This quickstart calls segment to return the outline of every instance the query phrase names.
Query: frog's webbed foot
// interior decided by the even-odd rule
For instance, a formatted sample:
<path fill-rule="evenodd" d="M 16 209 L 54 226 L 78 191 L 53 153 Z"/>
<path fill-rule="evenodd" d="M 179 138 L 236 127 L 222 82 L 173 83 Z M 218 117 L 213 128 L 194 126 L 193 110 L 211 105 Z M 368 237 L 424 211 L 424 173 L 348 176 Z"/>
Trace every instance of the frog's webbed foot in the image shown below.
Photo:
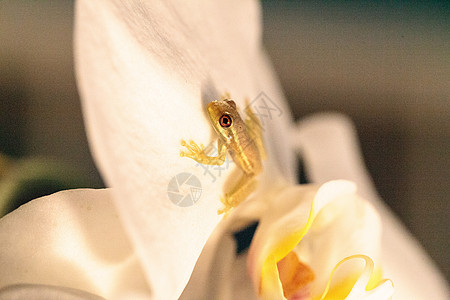
<path fill-rule="evenodd" d="M 257 179 L 253 176 L 249 176 L 244 174 L 243 176 L 233 189 L 229 192 L 225 193 L 225 195 L 220 199 L 225 208 L 223 208 L 218 210 L 218 214 L 224 213 L 226 217 L 231 209 L 237 206 L 249 196 L 257 187 Z"/>
<path fill-rule="evenodd" d="M 180 151 L 180 157 L 188 157 L 194 160 L 199 163 L 203 164 L 212 165 L 222 165 L 225 160 L 225 148 L 221 151 L 217 157 L 213 157 L 209 156 L 205 153 L 205 148 L 203 144 L 198 145 L 198 144 L 191 140 L 190 140 L 188 144 L 185 140 L 181 140 L 181 146 L 185 147 L 188 151 Z"/>
<path fill-rule="evenodd" d="M 230 210 L 235 206 L 231 205 L 229 197 L 227 197 L 221 196 L 220 199 L 221 203 L 225 206 L 217 211 L 217 212 L 220 216 L 220 214 L 224 214 L 226 217 L 230 211 Z"/>
<path fill-rule="evenodd" d="M 183 157 L 188 157 L 192 159 L 196 160 L 200 158 L 204 155 L 204 145 L 202 144 L 198 145 L 198 144 L 191 140 L 190 140 L 188 144 L 185 140 L 181 140 L 181 146 L 185 147 L 188 151 L 180 151 L 180 156 Z"/>

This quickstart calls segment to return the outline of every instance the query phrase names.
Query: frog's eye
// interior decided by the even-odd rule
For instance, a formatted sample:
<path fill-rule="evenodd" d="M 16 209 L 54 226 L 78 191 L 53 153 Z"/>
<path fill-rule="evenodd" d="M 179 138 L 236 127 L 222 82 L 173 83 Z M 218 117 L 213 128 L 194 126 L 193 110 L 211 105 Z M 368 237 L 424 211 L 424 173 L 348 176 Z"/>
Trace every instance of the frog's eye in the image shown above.
<path fill-rule="evenodd" d="M 225 114 L 220 117 L 219 122 L 221 127 L 230 127 L 232 123 L 232 120 L 230 116 L 226 114 Z"/>

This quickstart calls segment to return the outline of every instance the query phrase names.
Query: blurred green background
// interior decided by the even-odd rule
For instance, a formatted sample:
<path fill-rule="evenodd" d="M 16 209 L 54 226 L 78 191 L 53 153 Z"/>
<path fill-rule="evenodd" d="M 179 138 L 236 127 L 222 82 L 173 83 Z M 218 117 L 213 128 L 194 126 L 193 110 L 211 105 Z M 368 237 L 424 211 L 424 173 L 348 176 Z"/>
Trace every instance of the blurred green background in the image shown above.
<path fill-rule="evenodd" d="M 321 111 L 339 111 L 349 115 L 356 124 L 367 166 L 382 197 L 417 237 L 449 278 L 450 274 L 449 236 L 450 150 L 450 8 L 446 1 L 390 3 L 352 2 L 331 2 L 263 1 L 264 43 L 276 69 L 296 119 L 311 113 Z M 29 187 L 41 179 L 41 188 L 36 193 L 47 194 L 62 188 L 81 187 L 102 187 L 103 183 L 92 161 L 86 139 L 74 76 L 72 43 L 73 23 L 73 1 L 4 1 L 0 1 L 0 152 L 14 158 L 8 168 L 21 183 Z M 0 183 L 5 181 L 5 175 L 0 172 Z"/>

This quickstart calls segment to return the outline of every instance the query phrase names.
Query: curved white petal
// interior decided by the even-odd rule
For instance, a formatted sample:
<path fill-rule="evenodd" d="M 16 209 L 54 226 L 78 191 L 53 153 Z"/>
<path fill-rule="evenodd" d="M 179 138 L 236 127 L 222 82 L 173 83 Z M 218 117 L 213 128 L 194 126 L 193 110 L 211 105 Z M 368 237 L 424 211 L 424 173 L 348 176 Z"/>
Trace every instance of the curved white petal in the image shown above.
<path fill-rule="evenodd" d="M 378 214 L 372 206 L 364 199 L 353 193 L 340 198 L 324 207 L 313 223 L 310 230 L 296 247 L 295 250 L 301 260 L 309 265 L 315 274 L 315 279 L 311 287 L 311 293 L 316 296 L 322 294 L 331 273 L 333 269 L 340 260 L 355 255 L 364 255 L 374 260 L 376 264 L 377 272 L 381 273 L 380 257 L 381 241 L 381 222 Z M 333 283 L 339 284 L 341 281 L 345 281 L 349 276 L 353 276 L 359 267 L 358 262 L 354 263 L 350 262 L 335 275 Z"/>
<path fill-rule="evenodd" d="M 16 300 L 27 299 L 37 299 L 35 298 L 44 299 L 72 300 L 103 300 L 104 298 L 79 290 L 69 288 L 46 285 L 32 284 L 20 284 L 16 285 L 13 285 L 0 289 L 0 299 Z"/>
<path fill-rule="evenodd" d="M 381 246 L 384 276 L 391 279 L 395 286 L 394 299 L 450 299 L 448 286 L 437 268 L 419 244 L 380 199 L 364 166 L 361 154 L 358 145 L 355 131 L 350 121 L 345 116 L 334 114 L 321 114 L 306 119 L 299 123 L 297 128 L 293 133 L 293 140 L 297 149 L 303 156 L 308 173 L 313 182 L 320 183 L 339 178 L 355 181 L 361 191 L 361 195 L 371 201 L 379 213 L 383 224 L 383 229 Z"/>
<path fill-rule="evenodd" d="M 63 290 L 67 288 L 76 289 L 110 299 L 126 296 L 131 292 L 149 297 L 150 292 L 138 259 L 123 228 L 113 204 L 110 190 L 69 190 L 34 200 L 0 219 L 0 289 L 8 286 L 20 284 L 31 284 L 40 286 L 17 286 L 2 291 L 18 295 L 29 290 L 41 291 L 42 298 L 56 292 L 60 288 L 50 289 L 41 285 L 59 286 Z"/>
<path fill-rule="evenodd" d="M 89 139 L 95 158 L 108 185 L 116 188 L 114 199 L 120 215 L 143 264 L 148 279 L 152 286 L 155 298 L 162 299 L 178 297 L 186 283 L 203 246 L 220 217 L 215 213 L 220 206 L 219 198 L 222 186 L 230 170 L 224 170 L 213 178 L 193 161 L 179 156 L 181 139 L 192 139 L 205 145 L 217 139 L 204 112 L 206 103 L 219 97 L 226 91 L 230 93 L 240 107 L 244 108 L 245 98 L 256 99 L 262 92 L 277 108 L 278 114 L 267 120 L 264 128 L 267 139 L 274 139 L 278 143 L 269 143 L 269 158 L 276 161 L 288 179 L 293 181 L 293 155 L 286 146 L 290 116 L 261 46 L 261 14 L 257 1 L 218 1 L 95 1 L 81 0 L 77 2 L 75 29 L 75 50 L 77 74 Z M 191 207 L 177 207 L 168 199 L 167 190 L 170 179 L 182 172 L 192 173 L 201 180 L 203 190 L 201 199 Z M 161 289 L 167 282 L 173 285 L 168 289 Z"/>
<path fill-rule="evenodd" d="M 363 259 L 365 263 L 364 267 L 361 273 L 354 284 L 350 292 L 345 297 L 346 300 L 387 300 L 391 299 L 394 292 L 394 287 L 391 280 L 384 280 L 378 283 L 375 287 L 367 288 L 370 284 L 371 276 L 373 276 L 375 269 L 373 260 L 369 257 L 365 255 L 352 255 L 341 260 L 335 267 L 331 273 L 329 282 L 325 290 L 320 299 L 320 300 L 327 299 L 326 297 L 330 296 L 331 300 L 339 297 L 328 295 L 330 284 L 334 274 L 337 270 L 342 265 L 352 260 L 359 259 Z"/>

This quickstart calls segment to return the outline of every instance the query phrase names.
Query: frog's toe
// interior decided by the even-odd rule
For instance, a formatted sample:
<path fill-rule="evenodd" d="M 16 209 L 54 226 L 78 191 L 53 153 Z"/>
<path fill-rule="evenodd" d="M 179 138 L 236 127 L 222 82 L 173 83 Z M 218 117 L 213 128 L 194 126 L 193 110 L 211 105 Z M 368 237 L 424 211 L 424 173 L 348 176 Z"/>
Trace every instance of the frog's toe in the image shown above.
<path fill-rule="evenodd" d="M 192 153 L 193 152 L 193 148 L 190 143 L 185 142 L 183 145 L 185 147 L 186 147 L 187 150 Z"/>
<path fill-rule="evenodd" d="M 222 196 L 220 199 L 221 203 L 225 206 L 224 207 L 218 210 L 218 214 L 227 214 L 233 207 L 230 203 L 230 198 L 226 196 Z"/>
<path fill-rule="evenodd" d="M 223 209 L 218 209 L 217 212 L 218 215 L 225 214 L 229 211 L 225 208 L 221 208 Z"/>
<path fill-rule="evenodd" d="M 201 152 L 202 150 L 200 146 L 195 143 L 195 142 L 191 140 L 190 143 L 189 148 L 190 148 L 192 152 Z"/>
<path fill-rule="evenodd" d="M 232 207 L 228 207 L 226 206 L 222 208 L 217 210 L 218 215 L 223 214 L 226 216 L 226 214 L 227 216 L 229 212 L 231 208 Z"/>

